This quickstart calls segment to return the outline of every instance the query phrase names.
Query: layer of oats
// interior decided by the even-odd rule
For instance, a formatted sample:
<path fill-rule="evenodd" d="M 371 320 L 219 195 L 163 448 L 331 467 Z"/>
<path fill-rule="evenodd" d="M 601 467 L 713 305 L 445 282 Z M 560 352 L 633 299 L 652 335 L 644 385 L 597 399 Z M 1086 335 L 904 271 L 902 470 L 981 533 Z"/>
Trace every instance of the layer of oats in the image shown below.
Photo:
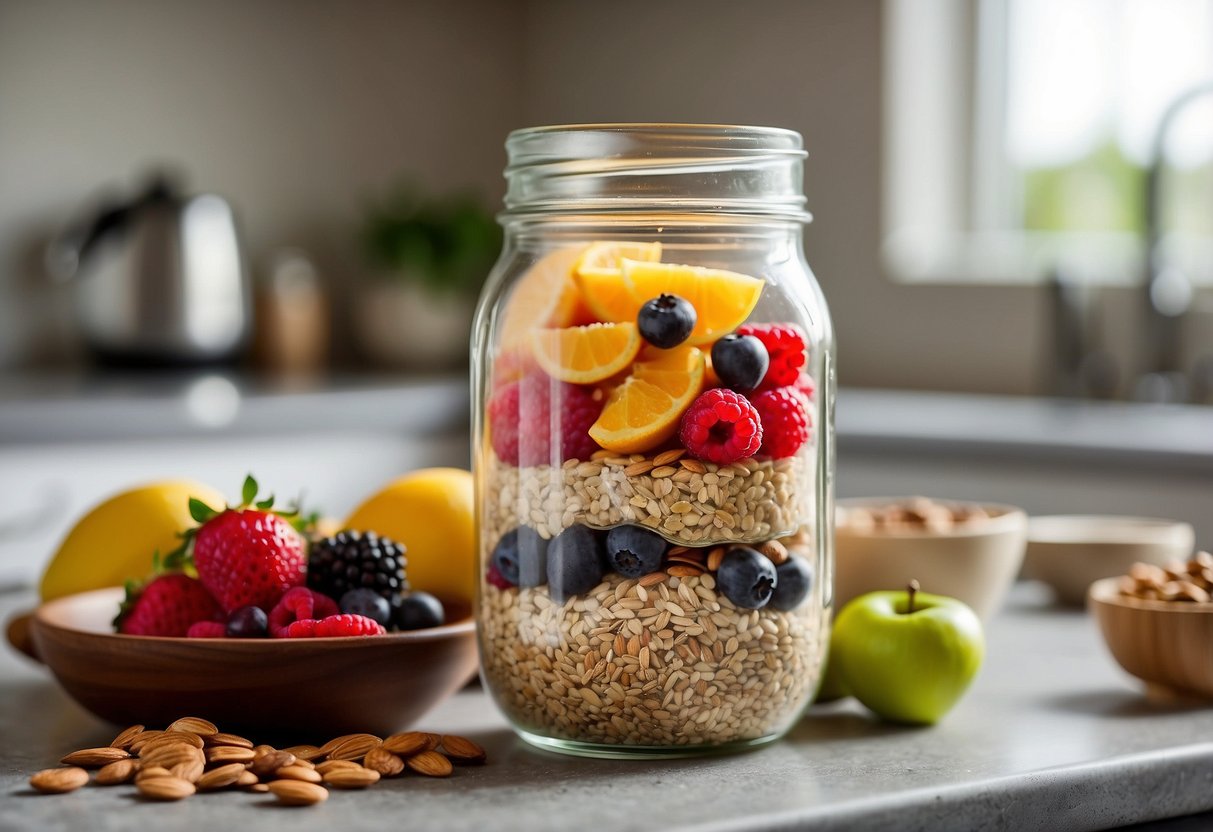
<path fill-rule="evenodd" d="M 811 695 L 820 674 L 828 631 L 827 613 L 822 606 L 819 586 L 795 612 L 738 610 L 717 590 L 711 573 L 682 579 L 658 573 L 638 580 L 610 574 L 592 591 L 561 606 L 553 602 L 545 587 L 503 590 L 484 585 L 481 618 L 482 666 L 499 705 L 519 726 L 547 736 L 608 745 L 673 746 L 728 743 L 766 737 L 783 730 L 799 713 Z"/>

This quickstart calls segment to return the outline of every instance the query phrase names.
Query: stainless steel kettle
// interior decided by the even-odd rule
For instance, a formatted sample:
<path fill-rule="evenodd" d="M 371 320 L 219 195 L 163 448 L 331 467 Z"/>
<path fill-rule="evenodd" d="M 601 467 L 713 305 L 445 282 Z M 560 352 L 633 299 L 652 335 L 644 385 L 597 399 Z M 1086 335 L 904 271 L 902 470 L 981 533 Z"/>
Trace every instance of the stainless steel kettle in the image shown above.
<path fill-rule="evenodd" d="M 47 253 L 48 268 L 56 278 L 73 283 L 77 318 L 84 339 L 98 358 L 111 363 L 162 366 L 219 363 L 236 357 L 246 342 L 251 329 L 251 286 L 232 210 L 227 201 L 213 194 L 183 196 L 164 178 L 157 178 L 140 196 L 128 201 L 102 204 L 52 242 Z"/>

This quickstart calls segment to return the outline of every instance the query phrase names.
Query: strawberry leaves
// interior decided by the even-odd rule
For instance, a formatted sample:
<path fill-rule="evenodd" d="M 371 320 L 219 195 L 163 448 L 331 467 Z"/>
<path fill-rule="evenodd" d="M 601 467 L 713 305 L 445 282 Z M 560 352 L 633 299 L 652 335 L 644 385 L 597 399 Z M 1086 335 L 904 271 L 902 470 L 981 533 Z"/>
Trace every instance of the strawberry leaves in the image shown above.
<path fill-rule="evenodd" d="M 256 499 L 259 488 L 257 483 L 251 474 L 246 476 L 243 484 L 241 497 L 242 501 L 242 507 L 252 505 Z M 268 499 L 271 505 L 273 500 L 272 496 Z M 257 508 L 262 508 L 259 503 Z"/>

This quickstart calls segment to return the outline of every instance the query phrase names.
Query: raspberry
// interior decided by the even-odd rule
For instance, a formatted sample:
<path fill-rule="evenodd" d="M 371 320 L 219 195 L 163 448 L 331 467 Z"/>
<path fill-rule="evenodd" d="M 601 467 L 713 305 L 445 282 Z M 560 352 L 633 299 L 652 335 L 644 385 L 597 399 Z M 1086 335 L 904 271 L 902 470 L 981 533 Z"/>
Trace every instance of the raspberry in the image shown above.
<path fill-rule="evenodd" d="M 157 576 L 144 585 L 132 584 L 127 589 L 127 598 L 123 603 L 115 623 L 118 632 L 131 635 L 174 637 L 185 637 L 191 626 L 199 621 L 218 621 L 223 617 L 218 605 L 200 581 L 180 573 L 170 573 Z"/>
<path fill-rule="evenodd" d="M 807 359 L 807 339 L 803 330 L 797 325 L 790 323 L 781 324 L 746 324 L 737 329 L 738 334 L 756 336 L 767 349 L 769 356 L 769 368 L 759 388 L 766 389 L 786 386 L 796 382 Z"/>
<path fill-rule="evenodd" d="M 510 583 L 502 574 L 495 563 L 491 563 L 487 571 L 486 579 L 489 584 L 499 589 L 503 590 L 512 588 L 514 584 Z"/>
<path fill-rule="evenodd" d="M 222 638 L 226 637 L 226 625 L 220 622 L 203 620 L 196 622 L 190 626 L 186 634 L 187 638 Z"/>
<path fill-rule="evenodd" d="M 807 373 L 801 373 L 794 385 L 793 388 L 803 395 L 807 401 L 811 402 L 815 400 L 816 396 L 816 384 L 813 378 Z"/>
<path fill-rule="evenodd" d="M 318 619 L 337 614 L 339 610 L 336 602 L 324 595 L 304 587 L 296 587 L 287 591 L 269 614 L 269 631 L 274 638 L 295 637 L 287 635 L 287 628 L 296 621 L 311 619 Z"/>
<path fill-rule="evenodd" d="M 792 456 L 805 444 L 811 434 L 811 422 L 802 394 L 790 388 L 779 388 L 758 393 L 752 396 L 751 401 L 761 420 L 763 439 L 760 452 L 777 459 Z"/>
<path fill-rule="evenodd" d="M 315 630 L 319 621 L 315 619 L 301 619 L 292 622 L 282 631 L 282 635 L 275 635 L 275 637 L 288 638 L 311 638 L 316 636 Z"/>
<path fill-rule="evenodd" d="M 315 637 L 339 637 L 380 635 L 386 632 L 384 628 L 373 620 L 365 616 L 349 614 L 327 616 L 315 624 Z"/>
<path fill-rule="evenodd" d="M 529 466 L 562 462 L 569 459 L 587 459 L 599 447 L 589 436 L 588 431 L 600 414 L 603 404 L 600 394 L 589 388 L 553 380 L 544 375 L 530 375 L 518 381 L 505 385 L 492 396 L 487 409 L 492 445 L 499 459 L 511 465 Z M 553 460 L 552 438 L 555 434 L 560 436 L 559 459 Z M 559 403 L 559 413 L 552 413 L 552 399 Z"/>
<path fill-rule="evenodd" d="M 758 413 L 750 402 L 740 394 L 724 388 L 714 388 L 703 393 L 694 401 L 683 416 L 680 429 L 680 440 L 692 455 L 701 460 L 726 465 L 754 455 L 760 447 L 763 436 L 763 429 Z"/>

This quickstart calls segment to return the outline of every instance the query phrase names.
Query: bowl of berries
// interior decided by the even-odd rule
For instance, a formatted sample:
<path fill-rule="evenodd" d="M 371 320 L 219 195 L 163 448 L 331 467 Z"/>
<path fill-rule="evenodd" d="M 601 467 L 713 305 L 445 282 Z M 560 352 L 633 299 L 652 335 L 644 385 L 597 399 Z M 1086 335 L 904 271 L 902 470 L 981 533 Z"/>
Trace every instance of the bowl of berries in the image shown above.
<path fill-rule="evenodd" d="M 412 722 L 469 681 L 478 667 L 470 602 L 409 589 L 406 546 L 371 530 L 346 529 L 324 537 L 315 531 L 316 519 L 293 508 L 275 510 L 272 499 L 258 500 L 255 480 L 247 479 L 239 504 L 216 508 L 200 499 L 189 500 L 193 525 L 180 531 L 178 548 L 154 559 L 151 575 L 125 586 L 94 589 L 48 600 L 29 615 L 10 624 L 9 637 L 14 646 L 46 665 L 73 699 L 98 716 L 117 723 L 156 723 L 188 710 L 215 721 L 272 732 L 392 732 Z"/>

